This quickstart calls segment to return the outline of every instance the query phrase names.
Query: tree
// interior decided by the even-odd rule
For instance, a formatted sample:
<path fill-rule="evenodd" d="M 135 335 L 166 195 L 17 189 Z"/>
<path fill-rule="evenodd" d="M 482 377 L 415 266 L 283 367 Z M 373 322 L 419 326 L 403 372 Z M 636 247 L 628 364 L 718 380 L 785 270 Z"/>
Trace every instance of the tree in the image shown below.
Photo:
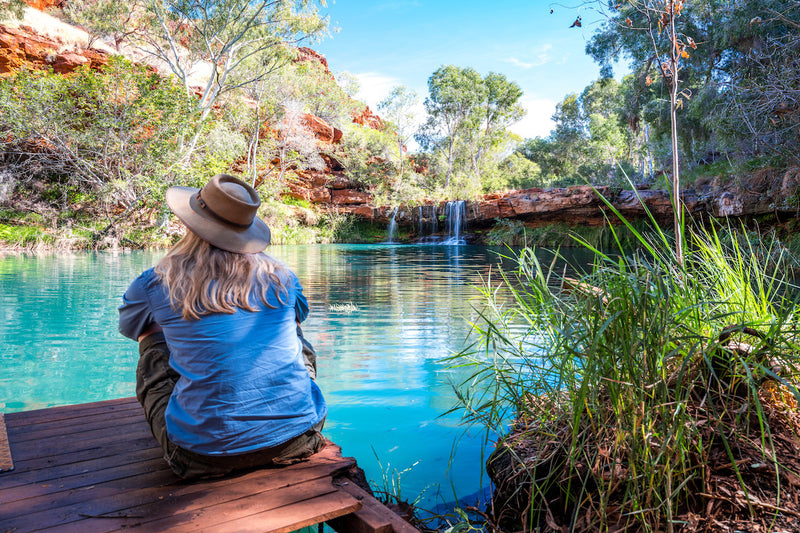
<path fill-rule="evenodd" d="M 424 148 L 431 149 L 443 143 L 446 156 L 446 165 L 445 188 L 449 188 L 458 143 L 471 134 L 480 122 L 478 113 L 486 96 L 486 88 L 480 75 L 471 68 L 461 68 L 450 65 L 441 67 L 431 75 L 428 81 L 429 96 L 425 100 L 424 105 L 429 118 L 416 138 Z"/>
<path fill-rule="evenodd" d="M 445 188 L 449 188 L 456 165 L 466 175 L 470 189 L 479 190 L 481 176 L 492 170 L 502 159 L 503 152 L 507 153 L 512 149 L 509 144 L 518 140 L 507 128 L 523 117 L 525 112 L 518 102 L 522 95 L 520 87 L 501 74 L 491 73 L 482 78 L 474 69 L 446 66 L 437 70 L 428 80 L 429 94 L 424 103 L 429 117 L 415 138 L 428 151 L 442 150 L 445 163 Z"/>
<path fill-rule="evenodd" d="M 296 45 L 302 41 L 320 35 L 328 24 L 317 13 L 315 2 L 308 0 L 150 0 L 147 6 L 147 27 L 138 36 L 143 42 L 142 50 L 165 62 L 178 79 L 190 90 L 193 70 L 200 61 L 209 68 L 198 104 L 202 113 L 201 120 L 207 116 L 215 102 L 221 95 L 254 82 L 268 75 L 270 71 L 287 60 L 286 45 Z M 262 69 L 247 78 L 235 78 L 231 75 L 250 58 L 261 56 Z"/>
<path fill-rule="evenodd" d="M 417 126 L 416 108 L 419 103 L 417 93 L 403 86 L 398 86 L 393 88 L 389 95 L 378 104 L 378 110 L 381 114 L 390 124 L 397 138 L 398 150 L 398 177 L 402 178 L 404 171 L 404 152 Z"/>
<path fill-rule="evenodd" d="M 279 160 L 277 183 L 283 183 L 287 176 L 289 169 L 300 170 L 308 168 L 318 170 L 324 168 L 325 164 L 320 155 L 315 136 L 307 124 L 307 117 L 303 110 L 301 102 L 290 100 L 285 103 L 283 117 L 274 128 L 277 134 L 274 144 L 273 152 Z"/>
<path fill-rule="evenodd" d="M 507 79 L 504 75 L 491 72 L 482 80 L 486 88 L 486 98 L 484 103 L 483 122 L 482 126 L 483 134 L 481 141 L 473 158 L 473 168 L 476 172 L 485 157 L 506 140 L 508 127 L 519 121 L 525 116 L 526 112 L 518 102 L 524 93 L 517 83 Z"/>
<path fill-rule="evenodd" d="M 109 36 L 113 39 L 115 47 L 119 52 L 122 42 L 136 31 L 136 26 L 134 22 L 142 13 L 144 5 L 141 0 L 70 0 L 63 8 L 64 15 L 68 21 L 85 29 L 89 35 L 89 41 L 87 45 L 90 49 L 95 41 L 104 36 Z"/>
<path fill-rule="evenodd" d="M 631 0 L 611 7 L 612 13 L 605 31 L 599 32 L 587 46 L 587 52 L 603 65 L 604 74 L 609 74 L 611 58 L 616 59 L 623 49 L 636 61 L 645 65 L 640 71 L 647 79 L 648 85 L 654 81 L 650 70 L 655 67 L 669 95 L 670 134 L 673 172 L 671 193 L 674 211 L 674 224 L 676 235 L 676 256 L 679 263 L 683 263 L 683 210 L 680 198 L 680 163 L 678 149 L 678 135 L 677 110 L 691 96 L 691 89 L 685 88 L 679 92 L 684 61 L 691 58 L 690 50 L 696 49 L 697 45 L 692 35 L 696 35 L 708 10 L 701 8 L 690 12 L 695 16 L 685 17 L 679 26 L 678 20 L 688 2 L 681 0 Z M 709 67 L 699 66 L 709 72 Z"/>
<path fill-rule="evenodd" d="M 66 210 L 68 193 L 97 195 L 105 205 L 131 207 L 147 195 L 165 188 L 164 176 L 170 174 L 179 157 L 175 139 L 193 132 L 195 115 L 190 112 L 193 102 L 172 79 L 159 76 L 143 66 L 134 65 L 118 57 L 111 57 L 108 65 L 97 71 L 82 67 L 69 76 L 40 71 L 21 70 L 14 75 L 0 80 L 0 156 L 22 183 L 29 180 L 54 185 L 63 198 L 61 207 Z"/>
<path fill-rule="evenodd" d="M 327 20 L 319 15 L 317 5 L 325 6 L 325 0 L 177 0 L 146 0 L 109 4 L 103 0 L 99 4 L 79 0 L 88 11 L 84 14 L 74 9 L 71 17 L 82 18 L 94 31 L 128 36 L 129 43 L 165 66 L 180 80 L 188 94 L 194 94 L 194 85 L 200 86 L 197 108 L 201 122 L 206 120 L 220 97 L 230 92 L 258 82 L 293 58 L 292 45 L 318 37 L 327 29 Z M 183 148 L 184 159 L 189 159 L 199 138 L 199 133 Z M 134 16 L 118 18 L 119 5 L 127 6 Z M 245 68 L 255 62 L 260 66 L 256 69 Z"/>

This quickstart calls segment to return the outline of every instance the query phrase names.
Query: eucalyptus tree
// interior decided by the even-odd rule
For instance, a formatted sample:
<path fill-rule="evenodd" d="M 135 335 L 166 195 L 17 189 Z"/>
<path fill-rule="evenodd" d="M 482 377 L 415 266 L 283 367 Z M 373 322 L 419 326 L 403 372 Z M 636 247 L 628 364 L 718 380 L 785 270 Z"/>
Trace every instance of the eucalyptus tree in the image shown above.
<path fill-rule="evenodd" d="M 487 91 L 480 74 L 472 68 L 462 68 L 450 65 L 438 68 L 430 77 L 428 81 L 429 96 L 423 102 L 429 117 L 416 137 L 421 146 L 427 149 L 443 148 L 446 156 L 445 188 L 449 188 L 458 144 L 474 132 L 480 122 L 481 105 L 485 100 Z"/>
<path fill-rule="evenodd" d="M 479 180 L 490 155 L 495 155 L 507 142 L 510 136 L 508 127 L 522 118 L 525 113 L 519 102 L 523 92 L 518 85 L 501 74 L 490 73 L 484 78 L 472 68 L 461 68 L 450 65 L 442 67 L 433 73 L 428 81 L 429 94 L 424 104 L 429 117 L 416 137 L 422 147 L 430 151 L 443 150 L 446 159 L 445 188 L 449 188 L 456 164 L 470 171 L 474 180 Z"/>
<path fill-rule="evenodd" d="M 210 69 L 203 75 L 203 89 L 197 104 L 203 120 L 207 117 L 218 98 L 228 92 L 258 81 L 287 59 L 287 45 L 296 45 L 302 41 L 320 35 L 327 27 L 327 21 L 319 15 L 316 3 L 308 0 L 149 0 L 144 14 L 145 30 L 138 34 L 142 50 L 163 61 L 189 92 L 198 62 Z M 231 76 L 237 69 L 255 56 L 261 56 L 262 69 L 245 78 Z"/>
<path fill-rule="evenodd" d="M 389 95 L 378 104 L 378 110 L 381 114 L 390 124 L 393 131 L 397 138 L 398 150 L 398 176 L 402 178 L 404 171 L 404 153 L 417 126 L 417 108 L 419 104 L 417 92 L 404 86 L 398 86 L 393 88 Z"/>
<path fill-rule="evenodd" d="M 293 47 L 304 41 L 321 37 L 327 29 L 327 19 L 319 14 L 319 8 L 326 5 L 325 0 L 121 0 L 116 3 L 77 0 L 76 7 L 68 9 L 69 17 L 84 21 L 91 31 L 113 35 L 118 45 L 121 38 L 173 74 L 189 94 L 197 94 L 196 107 L 200 122 L 205 121 L 221 97 L 233 91 L 258 83 L 291 59 Z M 186 159 L 192 154 L 199 137 L 199 132 L 182 150 Z"/>
<path fill-rule="evenodd" d="M 509 80 L 502 74 L 491 72 L 482 79 L 486 90 L 486 98 L 483 104 L 482 129 L 482 136 L 472 158 L 473 164 L 473 170 L 477 171 L 486 157 L 505 142 L 508 137 L 507 133 L 509 127 L 523 118 L 526 112 L 519 102 L 523 94 L 521 87 L 515 82 Z"/>

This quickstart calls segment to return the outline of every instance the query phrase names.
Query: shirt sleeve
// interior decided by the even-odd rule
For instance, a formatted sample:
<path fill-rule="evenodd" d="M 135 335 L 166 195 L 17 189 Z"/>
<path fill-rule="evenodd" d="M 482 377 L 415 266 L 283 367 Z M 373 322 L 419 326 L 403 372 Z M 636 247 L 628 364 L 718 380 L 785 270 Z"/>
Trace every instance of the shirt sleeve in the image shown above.
<path fill-rule="evenodd" d="M 145 289 L 144 273 L 131 284 L 123 296 L 123 304 L 118 308 L 119 314 L 119 332 L 123 335 L 134 340 L 138 340 L 139 335 L 151 324 L 155 321 Z"/>
<path fill-rule="evenodd" d="M 292 276 L 293 286 L 296 297 L 295 309 L 296 315 L 296 320 L 299 322 L 303 322 L 309 314 L 309 307 L 308 302 L 302 291 L 304 291 L 299 280 L 293 273 Z"/>

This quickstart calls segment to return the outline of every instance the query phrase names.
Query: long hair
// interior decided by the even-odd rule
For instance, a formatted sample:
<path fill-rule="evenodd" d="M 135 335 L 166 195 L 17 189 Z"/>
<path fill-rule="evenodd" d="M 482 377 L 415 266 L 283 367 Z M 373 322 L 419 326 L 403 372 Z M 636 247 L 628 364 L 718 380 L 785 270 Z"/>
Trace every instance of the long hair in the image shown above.
<path fill-rule="evenodd" d="M 155 267 L 155 273 L 167 289 L 172 307 L 182 313 L 183 318 L 189 320 L 213 313 L 233 314 L 238 307 L 248 311 L 258 311 L 257 300 L 270 308 L 276 308 L 268 302 L 267 293 L 271 287 L 281 305 L 286 305 L 287 290 L 279 274 L 285 273 L 285 266 L 263 253 L 253 254 L 240 254 L 222 250 L 208 243 L 188 230 L 181 239 Z"/>

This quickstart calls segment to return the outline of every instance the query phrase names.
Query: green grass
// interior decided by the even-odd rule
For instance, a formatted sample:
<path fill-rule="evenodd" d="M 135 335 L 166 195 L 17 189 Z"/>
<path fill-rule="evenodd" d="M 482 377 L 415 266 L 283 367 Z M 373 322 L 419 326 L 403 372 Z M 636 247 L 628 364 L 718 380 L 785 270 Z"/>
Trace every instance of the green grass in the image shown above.
<path fill-rule="evenodd" d="M 29 248 L 48 244 L 53 242 L 52 237 L 44 232 L 41 228 L 34 226 L 18 226 L 14 225 L 0 224 L 0 242 L 9 247 Z"/>
<path fill-rule="evenodd" d="M 474 325 L 472 345 L 449 360 L 451 365 L 472 368 L 471 376 L 456 388 L 457 407 L 466 423 L 482 426 L 488 434 L 502 437 L 486 468 L 495 478 L 494 521 L 511 530 L 559 525 L 574 531 L 604 531 L 617 527 L 632 531 L 677 531 L 690 512 L 700 517 L 709 504 L 733 512 L 720 501 L 701 496 L 715 491 L 710 479 L 720 471 L 720 458 L 734 467 L 727 469 L 736 489 L 747 495 L 755 489 L 738 466 L 745 457 L 767 465 L 767 482 L 778 490 L 778 500 L 768 503 L 778 508 L 785 497 L 787 468 L 772 439 L 775 429 L 788 430 L 780 415 L 800 397 L 796 384 L 800 369 L 798 317 L 780 273 L 764 265 L 757 242 L 723 237 L 712 229 L 689 231 L 683 265 L 676 260 L 670 237 L 659 231 L 645 233 L 627 225 L 639 247 L 616 244 L 628 254 L 611 256 L 585 240 L 583 245 L 594 253 L 594 266 L 577 281 L 562 277 L 539 262 L 530 247 L 513 256 L 517 266 L 481 288 L 485 305 Z M 749 353 L 730 348 L 720 334 L 733 326 L 733 337 L 754 347 Z M 785 405 L 765 405 L 763 383 L 771 383 Z M 746 504 L 743 513 L 762 516 L 765 509 Z M 784 369 L 777 375 L 772 358 Z"/>

